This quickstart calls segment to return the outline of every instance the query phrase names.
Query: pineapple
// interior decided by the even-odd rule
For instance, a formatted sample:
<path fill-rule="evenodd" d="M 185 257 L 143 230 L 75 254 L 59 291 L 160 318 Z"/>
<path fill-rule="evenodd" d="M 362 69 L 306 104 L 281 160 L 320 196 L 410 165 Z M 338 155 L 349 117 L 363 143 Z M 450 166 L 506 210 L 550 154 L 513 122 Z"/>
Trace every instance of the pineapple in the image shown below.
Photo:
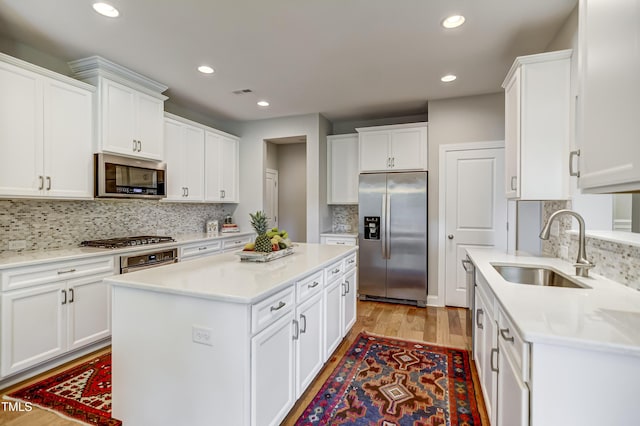
<path fill-rule="evenodd" d="M 263 211 L 258 211 L 252 215 L 250 212 L 251 224 L 258 235 L 255 241 L 255 252 L 261 252 L 268 253 L 272 252 L 272 245 L 270 239 L 267 235 L 268 221 L 267 217 Z"/>

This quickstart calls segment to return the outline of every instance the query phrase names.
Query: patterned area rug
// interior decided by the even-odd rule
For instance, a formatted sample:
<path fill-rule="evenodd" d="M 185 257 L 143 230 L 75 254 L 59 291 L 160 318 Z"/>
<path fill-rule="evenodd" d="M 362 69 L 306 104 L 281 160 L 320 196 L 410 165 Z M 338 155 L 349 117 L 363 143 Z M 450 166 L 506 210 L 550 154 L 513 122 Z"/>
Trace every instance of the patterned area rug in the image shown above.
<path fill-rule="evenodd" d="M 9 394 L 8 398 L 29 402 L 37 406 L 85 423 L 104 426 L 121 425 L 122 423 L 118 420 L 111 418 L 111 354 L 108 353 L 65 371 L 61 373 Z"/>
<path fill-rule="evenodd" d="M 467 351 L 365 334 L 361 333 L 318 393 L 297 421 L 295 426 L 320 425 L 364 425 L 397 426 L 403 425 L 425 426 L 454 425 L 477 426 L 481 424 Z"/>

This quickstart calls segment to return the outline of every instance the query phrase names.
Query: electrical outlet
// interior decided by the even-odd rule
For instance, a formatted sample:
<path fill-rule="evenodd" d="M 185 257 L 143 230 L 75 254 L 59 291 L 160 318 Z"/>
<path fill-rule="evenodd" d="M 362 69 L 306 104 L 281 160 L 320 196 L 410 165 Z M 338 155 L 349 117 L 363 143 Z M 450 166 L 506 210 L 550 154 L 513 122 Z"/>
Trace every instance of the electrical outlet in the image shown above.
<path fill-rule="evenodd" d="M 212 337 L 212 329 L 193 325 L 192 330 L 192 338 L 193 342 L 202 344 L 210 346 L 213 346 Z"/>
<path fill-rule="evenodd" d="M 8 250 L 21 250 L 26 249 L 26 240 L 10 240 L 8 244 Z"/>
<path fill-rule="evenodd" d="M 560 224 L 558 221 L 554 221 L 556 222 L 552 223 L 550 231 L 551 236 L 558 237 L 560 233 Z"/>

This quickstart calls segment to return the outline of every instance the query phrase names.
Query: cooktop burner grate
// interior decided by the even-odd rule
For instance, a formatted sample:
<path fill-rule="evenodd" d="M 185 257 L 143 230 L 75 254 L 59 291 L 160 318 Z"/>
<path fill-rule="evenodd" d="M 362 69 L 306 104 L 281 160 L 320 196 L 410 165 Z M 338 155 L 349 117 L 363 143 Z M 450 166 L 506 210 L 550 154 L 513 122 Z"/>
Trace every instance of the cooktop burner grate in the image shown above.
<path fill-rule="evenodd" d="M 174 238 L 166 236 L 134 236 L 132 237 L 127 237 L 84 241 L 82 241 L 80 245 L 85 247 L 108 248 L 118 248 L 142 245 L 146 245 L 170 242 L 175 242 Z"/>

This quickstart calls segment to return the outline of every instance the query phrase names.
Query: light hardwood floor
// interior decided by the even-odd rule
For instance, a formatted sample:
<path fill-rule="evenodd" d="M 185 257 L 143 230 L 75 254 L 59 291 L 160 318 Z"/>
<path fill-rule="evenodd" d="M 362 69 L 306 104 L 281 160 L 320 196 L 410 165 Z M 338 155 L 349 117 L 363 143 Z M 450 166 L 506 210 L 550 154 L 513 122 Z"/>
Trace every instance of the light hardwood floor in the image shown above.
<path fill-rule="evenodd" d="M 359 301 L 357 322 L 317 377 L 290 412 L 282 425 L 293 425 L 333 370 L 341 358 L 361 331 L 387 336 L 427 342 L 439 345 L 459 348 L 470 349 L 471 337 L 465 327 L 467 310 L 454 308 L 419 308 L 411 306 L 368 301 L 364 302 Z M 43 410 L 35 408 L 31 412 L 25 413 L 8 412 L 0 410 L 0 425 L 13 426 L 74 426 L 78 424 Z M 107 348 L 60 367 L 30 380 L 2 391 L 3 395 L 21 387 L 62 371 L 109 350 Z M 483 425 L 489 425 L 477 380 L 476 372 L 472 362 L 476 390 Z"/>

